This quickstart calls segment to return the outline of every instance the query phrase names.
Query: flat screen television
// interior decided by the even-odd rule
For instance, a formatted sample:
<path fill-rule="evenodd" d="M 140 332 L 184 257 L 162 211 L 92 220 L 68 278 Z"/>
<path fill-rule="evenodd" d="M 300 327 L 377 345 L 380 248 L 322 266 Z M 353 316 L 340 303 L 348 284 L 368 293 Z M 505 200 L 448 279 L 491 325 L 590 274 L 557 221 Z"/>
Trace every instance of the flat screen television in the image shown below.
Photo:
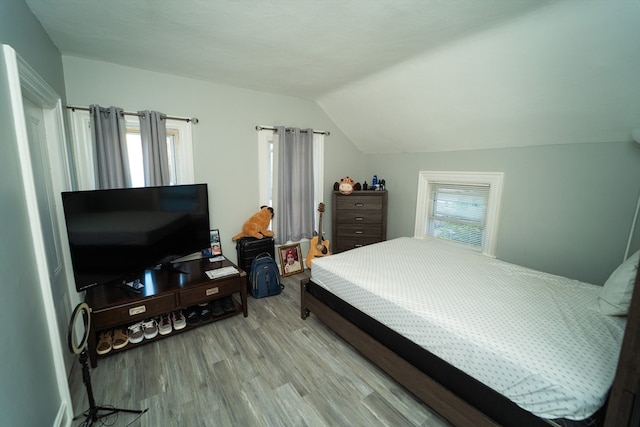
<path fill-rule="evenodd" d="M 62 199 L 76 288 L 79 292 L 93 286 L 120 283 L 140 277 L 144 270 L 161 266 L 172 266 L 172 262 L 209 247 L 209 213 L 207 184 L 165 186 L 103 190 L 62 192 Z"/>

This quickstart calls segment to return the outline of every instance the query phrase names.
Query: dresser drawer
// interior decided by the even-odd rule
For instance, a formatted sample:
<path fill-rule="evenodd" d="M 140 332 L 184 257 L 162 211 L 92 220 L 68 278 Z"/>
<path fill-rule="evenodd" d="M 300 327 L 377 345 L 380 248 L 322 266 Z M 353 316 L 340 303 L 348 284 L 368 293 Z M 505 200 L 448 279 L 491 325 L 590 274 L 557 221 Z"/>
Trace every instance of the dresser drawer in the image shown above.
<path fill-rule="evenodd" d="M 245 280 L 239 276 L 230 278 L 212 281 L 210 283 L 196 287 L 192 289 L 184 289 L 179 292 L 179 304 L 183 308 L 237 292 L 241 292 L 241 286 L 246 286 Z"/>
<path fill-rule="evenodd" d="M 174 293 L 164 295 L 150 297 L 124 304 L 110 307 L 98 310 L 93 310 L 91 316 L 91 320 L 95 325 L 95 329 L 102 329 L 127 323 L 132 323 L 173 311 L 177 308 Z"/>
<path fill-rule="evenodd" d="M 382 232 L 380 224 L 359 224 L 355 225 L 351 224 L 339 224 L 337 227 L 337 237 L 349 237 L 372 238 L 376 238 L 380 239 Z"/>
<path fill-rule="evenodd" d="M 336 242 L 334 245 L 334 252 L 340 252 L 356 248 L 375 243 L 382 241 L 383 240 L 379 238 L 367 237 L 360 237 L 354 236 L 352 237 L 338 237 Z"/>
<path fill-rule="evenodd" d="M 378 197 L 367 195 L 351 195 L 336 198 L 336 208 L 339 210 L 345 209 L 346 210 L 375 210 L 382 211 L 383 205 L 382 197 Z"/>
<path fill-rule="evenodd" d="M 338 210 L 336 219 L 339 224 L 382 224 L 382 210 Z"/>

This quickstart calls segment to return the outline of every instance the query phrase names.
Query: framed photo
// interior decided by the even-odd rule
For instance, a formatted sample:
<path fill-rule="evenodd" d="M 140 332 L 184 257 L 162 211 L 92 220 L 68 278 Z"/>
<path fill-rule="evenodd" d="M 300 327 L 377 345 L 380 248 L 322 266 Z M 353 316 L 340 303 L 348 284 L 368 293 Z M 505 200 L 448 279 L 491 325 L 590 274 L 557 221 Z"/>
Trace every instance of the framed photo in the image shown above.
<path fill-rule="evenodd" d="M 287 276 L 303 272 L 304 268 L 302 260 L 300 244 L 293 244 L 291 245 L 283 245 L 278 248 L 280 263 L 282 270 L 282 276 Z"/>
<path fill-rule="evenodd" d="M 204 258 L 220 256 L 222 255 L 222 251 L 219 230 L 215 229 L 210 231 L 210 245 L 208 248 L 201 250 L 201 256 Z"/>
<path fill-rule="evenodd" d="M 220 234 L 218 229 L 212 229 L 214 230 L 210 230 L 210 241 L 211 255 L 214 256 L 218 256 L 222 255 L 222 250 L 221 245 Z"/>

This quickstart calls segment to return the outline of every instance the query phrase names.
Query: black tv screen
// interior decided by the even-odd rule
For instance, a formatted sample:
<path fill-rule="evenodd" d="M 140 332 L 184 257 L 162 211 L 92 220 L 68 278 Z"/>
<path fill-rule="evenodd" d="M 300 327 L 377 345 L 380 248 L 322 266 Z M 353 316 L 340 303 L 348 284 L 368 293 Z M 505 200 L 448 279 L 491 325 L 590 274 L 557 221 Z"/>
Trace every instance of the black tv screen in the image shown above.
<path fill-rule="evenodd" d="M 184 185 L 85 191 L 62 192 L 62 200 L 77 291 L 81 291 L 93 286 L 112 283 L 120 283 L 124 280 L 139 278 L 144 270 L 166 264 L 209 247 L 209 225 L 208 192 L 206 184 Z"/>

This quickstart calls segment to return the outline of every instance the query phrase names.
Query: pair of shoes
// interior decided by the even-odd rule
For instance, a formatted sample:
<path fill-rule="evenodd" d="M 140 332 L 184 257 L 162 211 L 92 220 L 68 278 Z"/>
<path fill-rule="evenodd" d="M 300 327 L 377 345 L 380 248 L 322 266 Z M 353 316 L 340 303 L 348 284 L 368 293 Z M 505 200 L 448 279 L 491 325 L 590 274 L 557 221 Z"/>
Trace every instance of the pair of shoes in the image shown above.
<path fill-rule="evenodd" d="M 128 339 L 130 343 L 135 344 L 140 343 L 144 338 L 143 326 L 143 322 L 139 322 L 128 326 Z"/>
<path fill-rule="evenodd" d="M 144 321 L 138 322 L 128 326 L 128 341 L 133 344 L 140 343 L 144 339 L 151 339 L 157 336 L 158 332 L 158 327 L 156 321 L 153 319 L 149 319 Z"/>
<path fill-rule="evenodd" d="M 212 314 L 211 308 L 209 303 L 202 303 L 198 305 L 200 309 L 200 319 L 202 322 L 206 322 L 211 321 L 213 317 Z"/>
<path fill-rule="evenodd" d="M 232 296 L 228 296 L 223 298 L 222 302 L 224 313 L 230 313 L 236 311 L 235 302 L 234 304 L 233 298 Z"/>
<path fill-rule="evenodd" d="M 212 310 L 212 314 L 217 317 L 223 315 L 224 313 L 223 303 L 222 303 L 221 299 L 216 299 L 211 302 Z"/>
<path fill-rule="evenodd" d="M 182 310 L 172 312 L 170 316 L 173 325 L 173 329 L 178 330 L 182 329 L 186 327 L 186 321 L 185 317 L 182 312 Z"/>
<path fill-rule="evenodd" d="M 120 349 L 124 347 L 128 344 L 129 341 L 126 328 L 116 328 L 113 332 L 113 349 Z"/>
<path fill-rule="evenodd" d="M 143 326 L 144 338 L 146 339 L 150 339 L 155 338 L 158 334 L 158 327 L 157 323 L 155 319 L 149 319 L 142 322 Z"/>
<path fill-rule="evenodd" d="M 172 322 L 169 314 L 164 314 L 160 316 L 160 317 L 157 321 L 160 335 L 166 335 L 172 332 L 173 328 L 172 326 Z"/>
<path fill-rule="evenodd" d="M 109 331 L 104 331 L 99 334 L 98 345 L 97 343 L 96 351 L 98 355 L 102 355 L 106 354 L 112 350 L 112 343 L 113 339 L 111 330 L 107 330 Z"/>
<path fill-rule="evenodd" d="M 199 324 L 201 320 L 200 317 L 200 310 L 198 306 L 192 306 L 187 308 L 186 317 L 186 321 L 187 325 L 191 326 Z"/>

